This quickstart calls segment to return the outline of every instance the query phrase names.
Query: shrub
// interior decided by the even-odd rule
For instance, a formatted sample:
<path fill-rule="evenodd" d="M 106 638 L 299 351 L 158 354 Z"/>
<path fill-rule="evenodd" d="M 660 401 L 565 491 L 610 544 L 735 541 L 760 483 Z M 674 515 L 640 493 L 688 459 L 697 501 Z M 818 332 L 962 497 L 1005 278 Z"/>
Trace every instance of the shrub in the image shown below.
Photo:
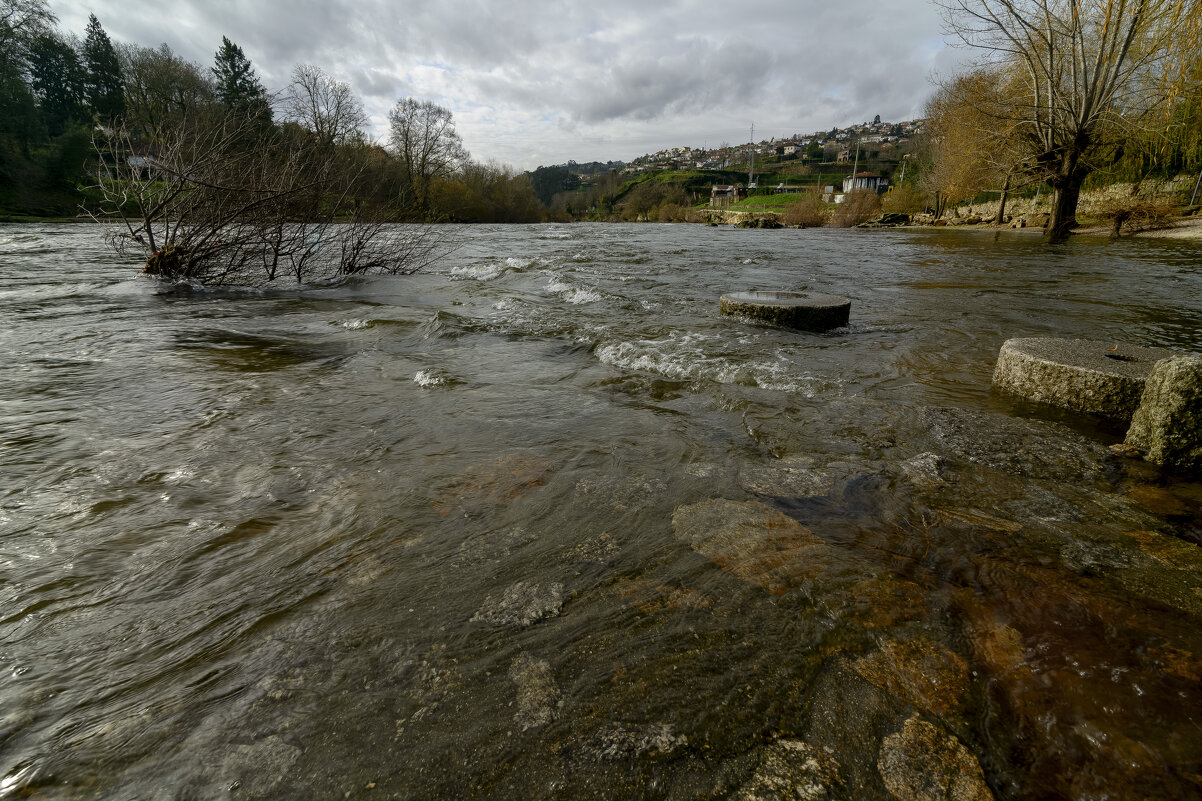
<path fill-rule="evenodd" d="M 1117 237 L 1123 232 L 1130 234 L 1142 231 L 1167 228 L 1172 228 L 1174 224 L 1172 219 L 1174 210 L 1173 205 L 1163 200 L 1139 197 L 1113 200 L 1099 207 L 1096 212 L 1098 217 L 1109 222 L 1112 228 L 1112 236 Z"/>
<path fill-rule="evenodd" d="M 897 186 L 891 191 L 884 195 L 881 201 L 882 211 L 889 213 L 912 214 L 923 212 L 926 207 L 926 195 L 913 186 Z"/>
<path fill-rule="evenodd" d="M 831 224 L 835 227 L 853 227 L 874 218 L 881 213 L 881 201 L 876 192 L 869 190 L 858 190 L 846 194 L 842 203 L 837 206 L 832 215 Z"/>
<path fill-rule="evenodd" d="M 701 222 L 701 216 L 693 207 L 664 201 L 656 210 L 655 217 L 658 222 Z"/>
<path fill-rule="evenodd" d="M 784 224 L 802 227 L 820 227 L 826 224 L 828 217 L 826 205 L 817 194 L 809 194 L 799 201 L 792 203 L 785 207 L 781 220 Z"/>

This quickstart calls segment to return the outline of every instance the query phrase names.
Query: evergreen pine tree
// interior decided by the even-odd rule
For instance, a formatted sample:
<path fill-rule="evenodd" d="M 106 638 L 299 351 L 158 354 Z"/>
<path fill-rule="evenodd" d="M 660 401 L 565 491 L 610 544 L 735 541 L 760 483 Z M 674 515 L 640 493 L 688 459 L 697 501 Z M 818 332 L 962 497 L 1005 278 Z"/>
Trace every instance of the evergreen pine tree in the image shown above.
<path fill-rule="evenodd" d="M 50 136 L 56 136 L 64 132 L 72 120 L 80 118 L 84 96 L 84 73 L 78 57 L 73 48 L 54 35 L 46 34 L 36 38 L 30 48 L 29 63 L 30 83 L 39 101 L 43 121 Z"/>
<path fill-rule="evenodd" d="M 110 121 L 124 114 L 124 99 L 122 73 L 117 55 L 111 41 L 94 14 L 89 19 L 83 46 L 82 59 L 85 72 L 84 87 L 89 110 L 103 121 Z"/>
<path fill-rule="evenodd" d="M 211 70 L 216 80 L 218 97 L 228 108 L 249 111 L 263 117 L 265 122 L 271 123 L 271 110 L 266 91 L 255 73 L 250 61 L 246 57 L 241 47 L 223 36 L 222 47 L 215 53 L 215 65 Z"/>

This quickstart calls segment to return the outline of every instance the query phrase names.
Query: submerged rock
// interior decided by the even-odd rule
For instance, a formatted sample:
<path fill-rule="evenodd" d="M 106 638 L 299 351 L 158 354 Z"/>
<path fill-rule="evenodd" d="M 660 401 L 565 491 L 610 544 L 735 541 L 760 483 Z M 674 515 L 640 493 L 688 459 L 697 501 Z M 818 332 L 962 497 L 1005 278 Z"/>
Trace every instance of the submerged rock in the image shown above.
<path fill-rule="evenodd" d="M 901 463 L 901 471 L 909 481 L 916 486 L 923 488 L 930 488 L 946 485 L 941 473 L 945 461 L 935 453 L 925 452 L 915 456 L 908 460 Z"/>
<path fill-rule="evenodd" d="M 526 653 L 522 653 L 514 660 L 509 669 L 508 675 L 517 688 L 517 700 L 518 710 L 514 716 L 514 722 L 524 730 L 545 726 L 556 720 L 562 703 L 561 694 L 548 661 L 536 659 Z"/>
<path fill-rule="evenodd" d="M 938 442 L 949 451 L 971 462 L 1026 478 L 1045 479 L 1064 482 L 1093 481 L 1103 478 L 1106 465 L 1114 458 L 1107 448 L 1082 436 L 1062 425 L 1038 420 L 1029 420 L 954 408 L 939 407 L 922 409 L 920 416 Z"/>
<path fill-rule="evenodd" d="M 619 581 L 614 585 L 617 592 L 627 603 L 645 613 L 650 614 L 663 610 L 680 611 L 692 611 L 713 607 L 713 601 L 707 596 L 695 590 L 668 586 L 645 579 L 637 578 Z"/>
<path fill-rule="evenodd" d="M 768 465 L 749 465 L 740 472 L 739 481 L 743 488 L 758 494 L 794 498 L 809 498 L 825 496 L 831 492 L 834 486 L 835 476 L 830 471 L 814 469 L 813 460 L 807 457 L 784 458 Z"/>
<path fill-rule="evenodd" d="M 962 708 L 968 691 L 969 673 L 966 661 L 958 655 L 933 641 L 912 640 L 904 642 L 890 641 L 883 643 L 880 650 L 854 662 L 854 669 L 865 679 L 896 697 L 938 717 L 943 717 L 957 712 Z"/>
<path fill-rule="evenodd" d="M 1148 460 L 1159 465 L 1189 470 L 1202 470 L 1202 356 L 1182 355 L 1164 359 L 1155 364 L 1148 379 L 1124 443 L 1145 453 Z"/>
<path fill-rule="evenodd" d="M 739 789 L 734 796 L 735 801 L 836 801 L 848 797 L 836 762 L 829 753 L 815 748 L 800 740 L 780 740 L 765 747 L 759 764 L 750 780 Z"/>
<path fill-rule="evenodd" d="M 594 758 L 605 761 L 614 761 L 638 757 L 661 757 L 669 755 L 687 744 L 687 737 L 676 734 L 673 726 L 669 724 L 650 724 L 639 726 L 631 726 L 620 724 L 613 724 L 602 727 L 585 745 L 584 750 Z"/>
<path fill-rule="evenodd" d="M 882 742 L 877 764 L 882 779 L 889 792 L 900 801 L 993 801 L 994 797 L 987 784 L 978 760 L 957 738 L 914 716 L 906 721 L 902 731 L 887 737 Z"/>
<path fill-rule="evenodd" d="M 302 749 L 283 741 L 278 735 L 271 735 L 251 743 L 231 745 L 219 770 L 219 774 L 227 786 L 237 789 L 240 794 L 252 797 L 270 797 L 280 791 L 292 767 L 302 755 Z"/>
<path fill-rule="evenodd" d="M 505 504 L 546 484 L 549 473 L 550 460 L 530 454 L 512 453 L 498 458 L 486 464 L 470 468 L 457 478 L 441 487 L 439 495 L 434 504 L 440 515 L 445 516 L 479 507 L 493 507 Z"/>
<path fill-rule="evenodd" d="M 499 598 L 490 595 L 470 620 L 475 623 L 523 628 L 532 625 L 540 620 L 558 615 L 562 608 L 564 589 L 560 582 L 544 585 L 520 581 L 509 586 Z"/>
<path fill-rule="evenodd" d="M 826 553 L 826 544 L 801 524 L 770 506 L 755 502 L 737 502 L 724 499 L 714 499 L 677 508 L 673 515 L 673 526 L 676 537 L 707 558 L 724 571 L 744 581 L 758 585 L 773 593 L 783 593 L 794 583 L 819 572 Z"/>

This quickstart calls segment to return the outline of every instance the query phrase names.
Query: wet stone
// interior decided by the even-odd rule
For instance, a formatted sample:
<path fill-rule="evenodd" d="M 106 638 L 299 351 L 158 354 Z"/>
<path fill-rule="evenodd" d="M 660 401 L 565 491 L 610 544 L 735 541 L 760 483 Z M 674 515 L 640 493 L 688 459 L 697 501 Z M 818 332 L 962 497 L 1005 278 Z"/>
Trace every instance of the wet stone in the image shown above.
<path fill-rule="evenodd" d="M 902 730 L 883 739 L 877 764 L 882 779 L 889 792 L 900 801 L 991 801 L 994 797 L 987 784 L 978 760 L 957 738 L 914 716 L 906 721 Z"/>
<path fill-rule="evenodd" d="M 1172 355 L 1172 351 L 1160 348 L 1148 348 L 1114 342 L 1044 338 L 1019 338 L 1006 341 L 1001 348 L 993 377 L 994 385 L 1006 391 L 1043 403 L 1075 411 L 1093 414 L 1124 422 L 1130 420 L 1140 402 L 1146 380 L 1155 363 Z"/>
<path fill-rule="evenodd" d="M 783 458 L 767 465 L 749 465 L 740 472 L 739 479 L 740 485 L 750 492 L 770 496 L 796 498 L 813 498 L 828 495 L 834 487 L 835 475 L 828 471 L 814 469 L 812 459 L 808 457 Z"/>
<path fill-rule="evenodd" d="M 770 506 L 756 502 L 737 502 L 724 499 L 714 499 L 677 508 L 673 515 L 673 528 L 677 538 L 707 558 L 724 571 L 744 581 L 758 585 L 773 593 L 782 593 L 794 584 L 820 571 L 826 551 L 824 543 L 801 524 Z"/>
<path fill-rule="evenodd" d="M 901 463 L 901 469 L 904 476 L 913 484 L 919 487 L 928 488 L 947 485 L 941 474 L 945 461 L 935 453 L 925 452 Z"/>
<path fill-rule="evenodd" d="M 637 726 L 618 724 L 611 724 L 602 727 L 584 746 L 584 750 L 589 756 L 602 761 L 617 761 L 633 758 L 666 757 L 687 744 L 687 737 L 676 734 L 673 726 L 669 724 L 650 724 Z"/>
<path fill-rule="evenodd" d="M 722 295 L 720 301 L 720 312 L 725 315 L 739 315 L 797 329 L 819 332 L 848 325 L 851 300 L 845 297 L 809 292 L 762 291 L 747 291 Z"/>
<path fill-rule="evenodd" d="M 764 748 L 760 762 L 750 780 L 739 789 L 733 797 L 737 801 L 835 801 L 848 798 L 836 761 L 828 752 L 815 748 L 800 740 L 780 740 Z"/>
<path fill-rule="evenodd" d="M 518 710 L 514 716 L 515 724 L 519 725 L 523 731 L 548 725 L 557 719 L 562 702 L 561 694 L 548 661 L 537 659 L 526 653 L 522 653 L 514 660 L 509 669 L 508 675 L 517 688 L 517 701 Z"/>
<path fill-rule="evenodd" d="M 867 681 L 914 706 L 938 717 L 956 713 L 962 708 L 968 691 L 969 675 L 967 663 L 963 658 L 936 642 L 923 640 L 885 641 L 878 651 L 863 657 L 855 662 L 854 669 Z"/>
<path fill-rule="evenodd" d="M 1202 576 L 1202 547 L 1156 531 L 1131 531 L 1124 534 L 1135 541 L 1140 550 L 1163 564 L 1175 569 L 1185 571 L 1194 571 Z"/>
<path fill-rule="evenodd" d="M 544 585 L 521 581 L 511 585 L 498 597 L 490 595 L 470 620 L 474 623 L 482 623 L 495 626 L 523 628 L 528 627 L 541 620 L 558 615 L 561 611 L 565 590 L 560 582 Z"/>
<path fill-rule="evenodd" d="M 971 462 L 1017 476 L 1065 482 L 1102 480 L 1112 455 L 1103 445 L 1087 439 L 1062 425 L 1043 421 L 1021 419 L 967 410 L 932 406 L 921 411 L 920 418 L 928 427 L 936 441 L 946 450 Z"/>
<path fill-rule="evenodd" d="M 1157 362 L 1151 371 L 1124 443 L 1145 453 L 1148 460 L 1158 465 L 1187 470 L 1202 470 L 1202 355 L 1180 355 Z"/>
<path fill-rule="evenodd" d="M 888 798 L 875 764 L 881 737 L 900 728 L 909 712 L 904 702 L 861 677 L 845 658 L 830 659 L 814 684 L 808 721 L 800 735 L 805 742 L 832 755 L 839 764 L 845 784 L 854 791 L 853 798 Z"/>

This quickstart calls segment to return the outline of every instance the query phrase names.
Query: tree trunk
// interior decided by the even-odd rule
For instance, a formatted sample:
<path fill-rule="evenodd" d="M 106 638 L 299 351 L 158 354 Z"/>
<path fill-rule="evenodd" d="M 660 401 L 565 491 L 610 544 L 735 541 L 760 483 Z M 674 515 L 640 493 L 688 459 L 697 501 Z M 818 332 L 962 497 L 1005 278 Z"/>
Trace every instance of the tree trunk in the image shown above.
<path fill-rule="evenodd" d="M 1053 196 L 1049 218 L 1044 235 L 1045 242 L 1049 244 L 1058 244 L 1067 241 L 1072 230 L 1077 224 L 1075 214 L 1078 202 L 1082 178 L 1074 179 L 1061 183 L 1053 188 Z"/>
<path fill-rule="evenodd" d="M 1076 213 L 1081 187 L 1090 170 L 1080 168 L 1080 156 L 1084 149 L 1084 143 L 1078 143 L 1064 152 L 1057 173 L 1049 181 L 1053 189 L 1053 195 L 1049 218 L 1044 235 L 1044 241 L 1049 244 L 1056 244 L 1066 242 L 1072 230 L 1077 224 Z"/>
<path fill-rule="evenodd" d="M 1000 225 L 1004 223 L 1004 218 L 1005 210 L 1010 184 L 1010 175 L 1007 173 L 1001 193 L 998 210 L 994 220 L 994 225 Z"/>

